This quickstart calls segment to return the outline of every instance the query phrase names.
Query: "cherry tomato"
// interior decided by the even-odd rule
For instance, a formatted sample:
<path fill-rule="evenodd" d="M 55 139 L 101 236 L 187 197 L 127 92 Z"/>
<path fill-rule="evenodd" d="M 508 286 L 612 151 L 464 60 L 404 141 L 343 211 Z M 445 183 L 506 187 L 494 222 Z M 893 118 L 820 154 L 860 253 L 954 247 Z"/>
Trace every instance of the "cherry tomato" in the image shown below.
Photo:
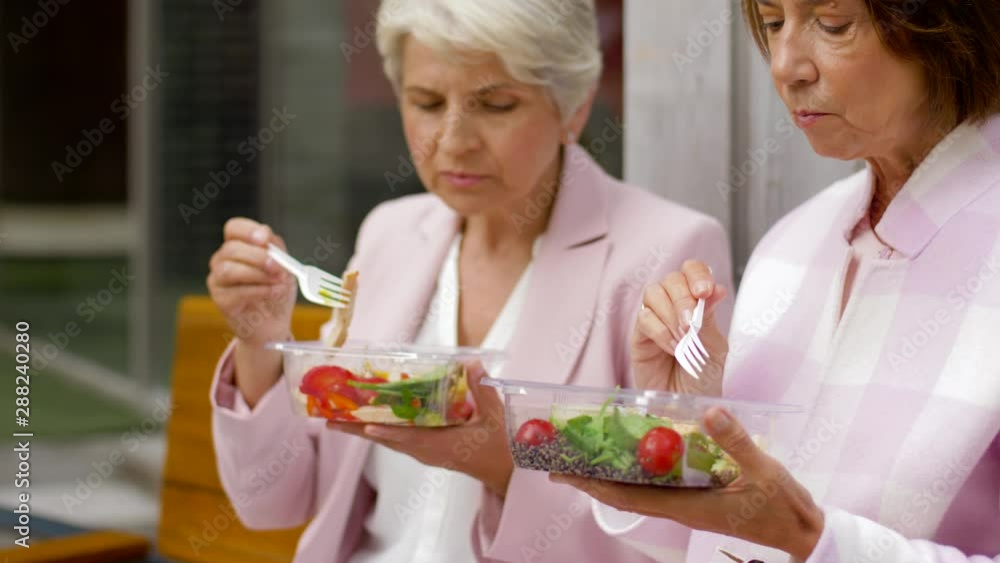
<path fill-rule="evenodd" d="M 369 404 L 377 393 L 373 391 L 357 389 L 348 385 L 349 380 L 368 383 L 382 383 L 381 379 L 359 377 L 347 370 L 337 366 L 317 366 L 307 372 L 300 383 L 299 390 L 305 395 L 316 398 L 320 404 L 333 403 L 337 409 L 354 410 L 360 405 Z"/>
<path fill-rule="evenodd" d="M 555 439 L 556 435 L 556 429 L 550 422 L 542 419 L 531 419 L 522 424 L 515 437 L 516 442 L 530 446 L 538 446 L 549 442 Z"/>
<path fill-rule="evenodd" d="M 649 474 L 653 476 L 663 476 L 669 473 L 683 456 L 684 444 L 683 439 L 680 434 L 671 428 L 657 427 L 648 431 L 639 442 L 638 449 L 638 461 L 642 468 Z"/>
<path fill-rule="evenodd" d="M 464 400 L 454 403 L 450 406 L 447 418 L 450 421 L 464 421 L 469 419 L 472 415 L 474 411 L 474 408 L 472 404 Z"/>

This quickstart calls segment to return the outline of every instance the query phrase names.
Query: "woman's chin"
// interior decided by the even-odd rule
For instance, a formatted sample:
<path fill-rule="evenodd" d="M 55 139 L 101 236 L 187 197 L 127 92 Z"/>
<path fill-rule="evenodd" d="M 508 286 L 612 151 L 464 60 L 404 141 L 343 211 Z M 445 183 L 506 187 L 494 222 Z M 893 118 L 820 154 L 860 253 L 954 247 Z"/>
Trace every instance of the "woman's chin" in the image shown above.
<path fill-rule="evenodd" d="M 827 158 L 842 160 L 854 160 L 859 158 L 856 154 L 843 144 L 834 139 L 807 133 L 807 138 L 814 152 L 818 155 Z"/>
<path fill-rule="evenodd" d="M 458 214 L 464 217 L 476 215 L 488 212 L 497 208 L 498 204 L 491 198 L 481 191 L 473 190 L 434 189 L 428 190 L 442 200 L 442 202 Z"/>

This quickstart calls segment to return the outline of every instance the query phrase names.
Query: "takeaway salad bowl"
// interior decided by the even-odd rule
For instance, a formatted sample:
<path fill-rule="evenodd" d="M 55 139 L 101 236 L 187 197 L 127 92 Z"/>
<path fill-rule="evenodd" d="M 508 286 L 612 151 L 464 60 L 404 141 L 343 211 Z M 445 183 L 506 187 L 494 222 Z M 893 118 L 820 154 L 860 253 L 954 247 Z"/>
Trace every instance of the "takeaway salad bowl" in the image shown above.
<path fill-rule="evenodd" d="M 740 468 L 705 431 L 701 421 L 706 410 L 714 405 L 726 408 L 752 436 L 757 445 L 767 450 L 776 420 L 783 415 L 801 412 L 797 407 L 635 389 L 607 389 L 506 380 L 491 380 L 484 383 L 499 390 L 505 403 L 506 429 L 513 458 L 517 467 L 632 484 L 678 487 L 724 487 L 739 477 Z"/>
<path fill-rule="evenodd" d="M 282 352 L 285 378 L 294 411 L 303 416 L 323 418 L 333 421 L 433 427 L 465 423 L 474 410 L 469 394 L 465 365 L 468 361 L 480 361 L 487 370 L 496 369 L 503 360 L 502 352 L 471 348 L 454 348 L 354 343 L 343 347 L 328 347 L 319 343 L 273 342 L 268 347 Z"/>

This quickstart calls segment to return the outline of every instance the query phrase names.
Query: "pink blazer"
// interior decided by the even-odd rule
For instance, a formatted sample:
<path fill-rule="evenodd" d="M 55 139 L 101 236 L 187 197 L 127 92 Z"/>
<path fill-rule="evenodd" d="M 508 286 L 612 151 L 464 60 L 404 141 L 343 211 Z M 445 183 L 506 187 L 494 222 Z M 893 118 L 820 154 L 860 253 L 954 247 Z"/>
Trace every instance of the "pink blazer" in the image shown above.
<path fill-rule="evenodd" d="M 610 178 L 579 146 L 565 152 L 562 184 L 535 264 L 518 329 L 509 345 L 506 378 L 610 387 L 630 384 L 628 344 L 643 288 L 694 256 L 706 260 L 722 280 L 732 280 L 726 231 L 715 220 Z M 362 477 L 370 442 L 325 429 L 322 421 L 293 416 L 284 382 L 277 383 L 250 412 L 234 388 L 230 350 L 218 363 L 211 394 L 216 455 L 222 482 L 244 525 L 256 529 L 286 528 L 313 519 L 299 542 L 296 562 L 347 561 L 365 539 L 363 524 L 377 494 Z M 361 227 L 352 266 L 361 272 L 351 335 L 358 340 L 411 342 L 421 325 L 449 246 L 460 227 L 460 218 L 434 195 L 424 194 L 387 202 L 373 210 Z M 602 533 L 589 511 L 589 498 L 568 487 L 550 484 L 545 473 L 515 470 L 505 501 L 484 492 L 480 512 L 468 531 L 480 560 L 636 562 L 649 560 L 621 542 Z M 728 328 L 731 304 L 720 306 L 720 322 Z M 555 540 L 544 536 L 552 528 L 560 530 Z M 528 208 L 521 219 L 529 220 L 533 215 Z"/>

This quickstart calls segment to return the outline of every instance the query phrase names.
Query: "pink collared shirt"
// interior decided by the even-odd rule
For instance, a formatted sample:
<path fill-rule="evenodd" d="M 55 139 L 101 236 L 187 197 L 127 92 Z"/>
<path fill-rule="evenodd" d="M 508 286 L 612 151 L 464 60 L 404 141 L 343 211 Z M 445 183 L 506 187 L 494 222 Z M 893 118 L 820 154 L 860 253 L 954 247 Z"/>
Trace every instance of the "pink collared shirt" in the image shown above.
<path fill-rule="evenodd" d="M 732 398 L 803 404 L 807 415 L 781 421 L 775 452 L 826 512 L 824 532 L 808 563 L 898 562 L 917 563 L 1000 562 L 1000 262 L 1000 115 L 983 125 L 960 125 L 928 156 L 890 206 L 874 232 L 893 249 L 893 256 L 873 258 L 862 252 L 850 291 L 844 289 L 857 248 L 851 249 L 852 234 L 872 199 L 872 174 L 868 169 L 837 183 L 780 221 L 758 246 L 745 273 L 734 316 L 724 393 Z M 694 531 L 682 557 L 661 548 L 675 545 L 680 525 L 648 518 L 614 534 L 651 551 L 661 549 L 663 561 L 729 562 L 716 548 L 770 563 L 790 560 L 788 554 L 721 535 Z M 854 243 L 866 241 L 863 230 Z"/>
<path fill-rule="evenodd" d="M 863 276 L 881 260 L 899 259 L 898 254 L 881 240 L 871 225 L 869 217 L 866 213 L 855 227 L 850 237 L 851 259 L 846 273 L 843 300 L 840 312 L 841 318 L 846 308 L 848 303 L 854 292 L 859 275 Z"/>

